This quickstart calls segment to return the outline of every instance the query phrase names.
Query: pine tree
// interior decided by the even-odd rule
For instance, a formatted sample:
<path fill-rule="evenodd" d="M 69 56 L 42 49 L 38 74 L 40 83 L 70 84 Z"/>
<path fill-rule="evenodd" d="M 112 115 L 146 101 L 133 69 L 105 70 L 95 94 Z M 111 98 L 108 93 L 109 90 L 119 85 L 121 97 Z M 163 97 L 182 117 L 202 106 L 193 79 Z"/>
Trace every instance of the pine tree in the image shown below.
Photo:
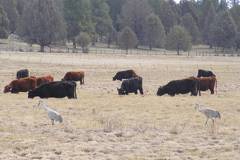
<path fill-rule="evenodd" d="M 41 48 L 40 47 L 40 52 L 44 52 L 44 47 L 47 46 L 51 45 L 52 43 L 57 41 L 64 40 L 65 36 L 65 27 L 63 18 L 61 17 L 59 12 L 55 6 L 53 1 L 51 0 L 36 0 L 32 1 L 29 1 L 28 5 L 24 8 L 23 15 L 21 16 L 20 23 L 18 27 L 18 33 L 22 39 L 31 44 L 39 44 Z"/>
<path fill-rule="evenodd" d="M 195 21 L 191 15 L 192 14 L 188 13 L 186 14 L 182 17 L 182 21 L 181 23 L 184 28 L 189 32 L 192 38 L 192 42 L 195 44 L 197 44 L 200 40 L 200 33 L 197 25 Z"/>
<path fill-rule="evenodd" d="M 3 8 L 7 15 L 9 22 L 9 29 L 10 33 L 14 33 L 16 31 L 18 19 L 19 17 L 17 10 L 17 4 L 16 0 L 0 0 L 0 5 L 4 7 Z"/>
<path fill-rule="evenodd" d="M 129 52 L 127 51 L 131 48 L 134 48 L 137 44 L 137 40 L 138 42 L 136 34 L 134 33 L 130 27 L 126 27 L 120 32 L 119 39 L 119 44 L 120 48 L 125 49 L 127 54 Z"/>
<path fill-rule="evenodd" d="M 73 47 L 76 48 L 76 36 L 79 35 L 80 32 L 94 33 L 94 24 L 92 23 L 91 14 L 91 5 L 90 0 L 64 0 L 64 6 L 63 8 L 64 16 L 67 26 L 67 38 L 73 42 Z"/>
<path fill-rule="evenodd" d="M 206 44 L 210 45 L 211 48 L 212 46 L 211 41 L 209 35 L 210 37 L 210 30 L 211 30 L 210 28 L 211 24 L 215 21 L 217 14 L 215 10 L 215 6 L 214 8 L 213 3 L 210 3 L 210 5 L 205 18 L 204 21 L 202 33 L 203 40 Z"/>
<path fill-rule="evenodd" d="M 235 40 L 235 46 L 237 52 L 240 48 L 240 33 L 239 31 L 236 35 Z"/>
<path fill-rule="evenodd" d="M 110 16 L 109 14 L 110 10 L 108 4 L 107 5 L 106 0 L 91 0 L 92 10 L 92 14 L 93 22 L 94 22 L 96 27 L 95 28 L 96 32 L 100 37 L 101 42 L 104 35 L 105 37 L 111 30 L 112 25 L 112 21 Z"/>
<path fill-rule="evenodd" d="M 144 28 L 146 25 L 146 18 L 150 13 L 151 15 L 152 11 L 150 5 L 149 5 L 147 0 L 131 0 L 129 1 L 125 1 L 127 2 L 123 5 L 121 13 L 121 22 L 122 28 L 126 26 L 129 26 L 135 33 L 138 39 L 140 44 L 144 44 L 145 35 Z"/>
<path fill-rule="evenodd" d="M 152 50 L 152 47 L 162 47 L 164 46 L 165 38 L 165 31 L 161 21 L 158 16 L 154 15 L 156 14 L 152 14 L 148 16 L 146 22 L 147 20 L 146 27 L 146 39 L 148 46 L 149 44 L 149 49 Z"/>
<path fill-rule="evenodd" d="M 168 2 L 163 0 L 164 1 L 159 1 L 161 2 L 160 5 L 159 16 L 164 26 L 166 33 L 168 33 L 172 27 L 178 23 L 178 14 L 176 13 Z"/>
<path fill-rule="evenodd" d="M 232 7 L 230 11 L 231 14 L 237 26 L 239 32 L 240 30 L 240 6 L 238 5 L 236 5 Z"/>
<path fill-rule="evenodd" d="M 120 16 L 123 4 L 125 4 L 126 0 L 107 0 L 108 6 L 109 4 L 110 11 L 110 15 L 112 20 L 113 26 L 114 27 L 116 31 L 120 31 L 120 29 L 119 16 Z"/>
<path fill-rule="evenodd" d="M 9 22 L 6 14 L 2 7 L 0 5 L 0 38 L 7 38 L 8 34 L 8 28 Z"/>
<path fill-rule="evenodd" d="M 224 12 L 220 13 L 217 17 L 215 21 L 210 27 L 210 43 L 217 47 L 222 47 L 223 49 L 228 48 L 230 48 L 234 46 L 235 36 L 237 32 L 236 25 L 233 19 L 227 10 Z"/>
<path fill-rule="evenodd" d="M 180 50 L 187 51 L 191 49 L 191 36 L 189 34 L 183 27 L 179 26 L 174 26 L 170 31 L 168 35 L 167 34 L 166 45 L 166 49 L 172 50 L 176 50 L 178 55 L 180 54 Z"/>
<path fill-rule="evenodd" d="M 91 39 L 88 33 L 86 32 L 79 32 L 81 33 L 77 36 L 76 41 L 81 47 L 82 48 L 82 52 L 84 53 L 88 53 L 88 45 L 90 44 L 91 40 Z"/>

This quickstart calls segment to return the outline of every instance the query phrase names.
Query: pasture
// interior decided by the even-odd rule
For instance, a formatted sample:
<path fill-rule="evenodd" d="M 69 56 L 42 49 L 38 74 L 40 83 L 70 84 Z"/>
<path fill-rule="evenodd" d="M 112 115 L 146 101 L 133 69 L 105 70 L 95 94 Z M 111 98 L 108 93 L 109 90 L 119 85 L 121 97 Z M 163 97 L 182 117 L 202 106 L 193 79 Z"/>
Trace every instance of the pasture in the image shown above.
<path fill-rule="evenodd" d="M 159 159 L 157 160 L 200 159 L 217 160 L 239 159 L 240 151 L 240 57 L 199 57 L 143 55 L 74 54 L 40 53 L 22 53 L 2 52 L 0 56 L 0 85 L 1 91 L 16 75 L 16 71 L 23 68 L 28 68 L 31 75 L 38 76 L 50 74 L 54 76 L 55 80 L 61 80 L 67 71 L 85 70 L 85 85 L 80 86 L 77 82 L 77 91 L 78 99 L 55 99 L 51 98 L 45 101 L 52 108 L 58 111 L 63 116 L 63 123 L 52 126 L 45 111 L 33 108 L 38 102 L 39 98 L 27 99 L 27 93 L 13 94 L 6 94 L 0 93 L 0 159 L 11 160 L 47 159 L 56 160 L 60 159 L 67 160 L 107 159 L 132 160 Z M 210 95 L 210 91 L 202 92 L 202 96 L 179 95 L 172 97 L 167 95 L 160 97 L 156 96 L 158 87 L 170 81 L 196 75 L 199 68 L 211 70 L 217 75 L 217 95 Z M 131 94 L 127 96 L 117 96 L 117 88 L 122 83 L 111 80 L 116 72 L 125 69 L 134 69 L 138 75 L 143 77 L 144 96 Z M 223 118 L 217 121 L 217 125 L 214 133 L 211 132 L 211 122 L 205 127 L 205 116 L 193 109 L 196 103 L 204 104 L 221 112 Z"/>

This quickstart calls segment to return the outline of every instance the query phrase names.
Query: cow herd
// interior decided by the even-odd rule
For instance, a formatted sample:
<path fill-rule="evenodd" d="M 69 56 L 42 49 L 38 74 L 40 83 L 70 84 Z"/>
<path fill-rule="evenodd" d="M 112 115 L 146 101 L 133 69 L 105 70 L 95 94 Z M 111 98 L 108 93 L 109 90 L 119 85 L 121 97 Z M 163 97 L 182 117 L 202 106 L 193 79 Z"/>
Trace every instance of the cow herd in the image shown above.
<path fill-rule="evenodd" d="M 84 84 L 84 73 L 83 71 L 75 72 L 67 72 L 61 81 L 54 81 L 54 80 L 53 76 L 49 75 L 40 77 L 30 76 L 29 72 L 26 68 L 22 70 L 18 70 L 16 78 L 18 79 L 12 81 L 7 85 L 4 88 L 4 93 L 9 93 L 7 92 L 15 93 L 24 92 L 28 92 L 28 98 L 40 97 L 41 98 L 48 98 L 52 97 L 57 98 L 61 98 L 65 97 L 72 98 L 77 98 L 76 91 L 76 87 L 77 85 L 75 81 L 80 81 L 80 84 Z"/>
<path fill-rule="evenodd" d="M 175 96 L 177 94 L 185 94 L 190 92 L 192 96 L 197 96 L 197 95 L 201 96 L 201 91 L 211 90 L 211 94 L 214 94 L 215 83 L 217 87 L 217 82 L 215 74 L 214 75 L 212 71 L 208 71 L 200 69 L 199 68 L 197 77 L 189 77 L 184 79 L 171 81 L 165 85 L 158 88 L 157 93 L 158 96 L 163 96 L 161 95 L 167 94 L 171 96 Z M 113 80 L 118 80 L 123 81 L 121 85 L 121 88 L 117 88 L 119 96 L 120 95 L 128 95 L 128 93 L 133 93 L 137 94 L 139 90 L 142 95 L 143 91 L 142 82 L 143 81 L 142 77 L 138 76 L 135 71 L 131 70 L 127 70 L 125 71 L 121 71 L 116 73 L 116 74 L 113 78 Z"/>
<path fill-rule="evenodd" d="M 40 77 L 30 76 L 28 69 L 24 69 L 17 72 L 16 80 L 11 81 L 4 89 L 4 93 L 12 92 L 10 93 L 28 92 L 28 98 L 40 97 L 41 98 L 48 98 L 52 97 L 57 98 L 61 98 L 65 97 L 72 98 L 77 98 L 76 89 L 77 85 L 76 81 L 80 81 L 80 85 L 84 85 L 84 80 L 85 74 L 83 71 L 73 72 L 67 72 L 64 76 L 61 81 L 54 81 L 53 76 L 49 75 Z M 177 94 L 184 94 L 191 93 L 192 96 L 201 96 L 201 91 L 211 90 L 211 94 L 214 94 L 215 83 L 217 87 L 217 82 L 215 74 L 211 71 L 199 69 L 198 72 L 197 77 L 189 77 L 184 79 L 171 81 L 165 85 L 159 87 L 157 91 L 157 95 L 160 96 L 167 94 L 171 96 L 175 96 Z M 119 95 L 128 95 L 129 93 L 133 93 L 138 94 L 138 90 L 142 96 L 143 94 L 143 78 L 136 74 L 135 70 L 126 70 L 117 72 L 113 78 L 112 77 L 113 81 L 118 80 L 122 81 L 121 87 L 117 89 Z"/>

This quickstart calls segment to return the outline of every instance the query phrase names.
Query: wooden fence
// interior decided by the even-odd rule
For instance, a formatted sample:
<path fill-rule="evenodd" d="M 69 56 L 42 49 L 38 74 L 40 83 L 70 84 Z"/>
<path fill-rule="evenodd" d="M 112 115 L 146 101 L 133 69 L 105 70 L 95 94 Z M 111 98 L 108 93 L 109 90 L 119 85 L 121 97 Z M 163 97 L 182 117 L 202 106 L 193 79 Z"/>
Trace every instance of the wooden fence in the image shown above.
<path fill-rule="evenodd" d="M 91 46 L 89 49 L 89 53 L 87 54 L 129 54 L 150 55 L 177 55 L 177 51 L 170 51 L 163 49 L 156 49 L 150 50 L 147 48 L 134 49 L 128 50 L 128 52 L 125 50 L 120 49 L 116 47 L 107 48 L 107 46 L 102 44 L 100 46 L 98 43 L 98 46 Z M 232 49 L 227 50 L 215 49 L 210 49 L 206 46 L 194 46 L 192 50 L 188 52 L 180 52 L 180 55 L 189 56 L 240 56 L 240 52 L 238 50 L 238 52 Z M 31 46 L 25 43 L 17 41 L 18 40 L 6 40 L 4 41 L 0 41 L 0 50 L 3 51 L 24 52 L 38 52 L 41 48 L 37 45 L 33 45 Z M 67 45 L 56 45 L 49 47 L 45 47 L 45 51 L 47 52 L 54 53 L 72 53 L 79 54 L 77 53 L 83 54 L 81 48 L 72 49 L 71 43 Z"/>

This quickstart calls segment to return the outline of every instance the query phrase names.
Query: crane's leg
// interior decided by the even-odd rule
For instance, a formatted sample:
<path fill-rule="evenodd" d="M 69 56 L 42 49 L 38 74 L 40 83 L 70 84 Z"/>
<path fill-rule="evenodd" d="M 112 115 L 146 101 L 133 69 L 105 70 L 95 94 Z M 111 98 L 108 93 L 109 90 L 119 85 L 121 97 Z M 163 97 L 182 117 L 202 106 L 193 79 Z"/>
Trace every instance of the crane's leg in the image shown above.
<path fill-rule="evenodd" d="M 216 132 L 215 131 L 214 123 L 214 119 L 212 119 L 213 124 L 212 127 L 212 133 Z"/>
<path fill-rule="evenodd" d="M 207 125 L 208 119 L 208 117 L 205 123 L 205 127 Z"/>
<path fill-rule="evenodd" d="M 214 119 L 212 119 L 213 125 L 214 128 L 215 123 Z"/>
<path fill-rule="evenodd" d="M 52 125 L 54 125 L 54 121 L 55 120 L 51 119 L 52 123 Z"/>

